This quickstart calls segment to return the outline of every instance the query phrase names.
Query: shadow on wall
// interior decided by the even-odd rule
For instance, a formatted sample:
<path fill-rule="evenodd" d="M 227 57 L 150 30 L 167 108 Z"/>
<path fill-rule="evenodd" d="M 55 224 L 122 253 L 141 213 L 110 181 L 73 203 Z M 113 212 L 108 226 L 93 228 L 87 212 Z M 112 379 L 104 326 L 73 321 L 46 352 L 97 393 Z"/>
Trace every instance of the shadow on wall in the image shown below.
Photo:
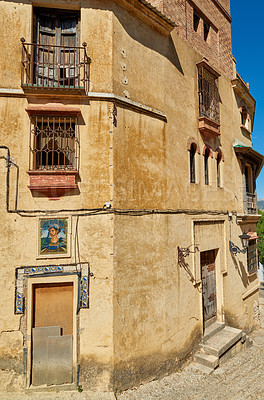
<path fill-rule="evenodd" d="M 183 76 L 184 73 L 177 53 L 173 39 L 170 35 L 166 36 L 157 32 L 153 33 L 153 29 L 149 25 L 141 24 L 139 19 L 139 23 L 135 28 L 134 18 L 126 18 L 125 12 L 120 12 L 120 9 L 118 7 L 114 7 L 113 11 L 122 26 L 129 36 L 134 40 L 140 43 L 144 46 L 158 53 L 169 60 L 178 70 Z"/>
<path fill-rule="evenodd" d="M 180 73 L 184 75 L 184 74 L 175 46 L 173 39 L 170 35 L 166 36 L 158 32 L 153 30 L 149 25 L 141 23 L 140 19 L 138 19 L 138 23 L 136 26 L 134 21 L 138 18 L 132 14 L 133 17 L 131 19 L 129 12 L 123 9 L 121 10 L 119 6 L 114 3 L 107 5 L 106 4 L 98 6 L 98 4 L 91 2 L 90 7 L 96 9 L 107 10 L 112 11 L 124 29 L 131 38 L 136 41 L 140 43 L 144 46 L 158 53 L 166 58 L 177 68 Z"/>
<path fill-rule="evenodd" d="M 241 261 L 237 261 L 237 260 L 236 256 L 232 254 L 232 259 L 234 263 L 235 267 L 237 270 L 241 278 L 243 284 L 245 288 L 248 286 L 249 282 L 248 276 L 243 263 Z"/>

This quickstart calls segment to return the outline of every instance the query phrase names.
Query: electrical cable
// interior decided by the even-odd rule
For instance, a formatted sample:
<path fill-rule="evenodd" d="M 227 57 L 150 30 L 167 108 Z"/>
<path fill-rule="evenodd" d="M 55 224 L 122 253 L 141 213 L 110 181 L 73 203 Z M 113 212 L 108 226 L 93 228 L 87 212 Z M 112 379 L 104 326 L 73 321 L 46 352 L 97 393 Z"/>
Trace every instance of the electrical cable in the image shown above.
<path fill-rule="evenodd" d="M 199 215 L 203 214 L 216 215 L 228 215 L 230 211 L 221 210 L 211 210 L 189 209 L 124 209 L 112 208 L 106 209 L 105 207 L 97 208 L 62 209 L 56 210 L 31 210 L 19 209 L 17 208 L 18 200 L 18 191 L 19 169 L 18 165 L 10 159 L 10 151 L 7 146 L 1 145 L 0 149 L 5 149 L 7 152 L 7 157 L 0 157 L 5 159 L 7 164 L 6 187 L 6 209 L 8 213 L 15 213 L 23 217 L 36 217 L 44 214 L 48 215 L 64 213 L 65 214 L 70 213 L 78 217 L 85 216 L 91 216 L 109 214 L 119 215 L 136 216 L 143 216 L 157 214 L 176 214 Z M 15 209 L 11 210 L 9 206 L 10 192 L 10 165 L 16 166 L 17 170 L 16 193 L 15 200 Z M 235 211 L 231 211 L 235 215 L 238 213 Z"/>

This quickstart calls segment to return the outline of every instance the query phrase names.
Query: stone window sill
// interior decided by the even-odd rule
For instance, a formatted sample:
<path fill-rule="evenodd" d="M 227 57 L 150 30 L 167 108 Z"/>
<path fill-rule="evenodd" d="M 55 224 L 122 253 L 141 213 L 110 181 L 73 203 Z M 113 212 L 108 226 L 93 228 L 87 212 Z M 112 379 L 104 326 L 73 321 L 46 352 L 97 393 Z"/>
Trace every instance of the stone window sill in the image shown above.
<path fill-rule="evenodd" d="M 241 124 L 240 126 L 241 130 L 251 137 L 252 133 L 251 131 L 247 129 L 244 125 Z"/>
<path fill-rule="evenodd" d="M 219 136 L 220 136 L 220 134 L 219 127 L 220 129 L 220 124 L 206 117 L 199 117 L 199 130 L 205 137 L 209 138 L 213 138 Z"/>
<path fill-rule="evenodd" d="M 58 199 L 66 193 L 78 189 L 77 180 L 78 175 L 78 171 L 60 171 L 34 170 L 32 171 L 28 171 L 30 178 L 30 184 L 28 187 L 33 194 L 37 192 L 42 194 L 52 199 Z"/>

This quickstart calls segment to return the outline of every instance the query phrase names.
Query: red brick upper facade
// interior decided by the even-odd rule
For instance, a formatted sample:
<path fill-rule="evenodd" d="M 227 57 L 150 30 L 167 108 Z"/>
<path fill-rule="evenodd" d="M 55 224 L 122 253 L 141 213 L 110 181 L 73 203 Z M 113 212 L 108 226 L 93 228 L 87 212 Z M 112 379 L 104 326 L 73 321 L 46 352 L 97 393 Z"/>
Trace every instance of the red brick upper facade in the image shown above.
<path fill-rule="evenodd" d="M 232 47 L 231 38 L 231 27 L 230 4 L 230 0 L 150 0 L 151 3 L 167 16 L 177 23 L 178 27 L 174 29 L 181 38 L 188 41 L 194 49 L 201 53 L 202 56 L 206 57 L 213 66 L 230 79 L 232 79 L 233 75 Z"/>

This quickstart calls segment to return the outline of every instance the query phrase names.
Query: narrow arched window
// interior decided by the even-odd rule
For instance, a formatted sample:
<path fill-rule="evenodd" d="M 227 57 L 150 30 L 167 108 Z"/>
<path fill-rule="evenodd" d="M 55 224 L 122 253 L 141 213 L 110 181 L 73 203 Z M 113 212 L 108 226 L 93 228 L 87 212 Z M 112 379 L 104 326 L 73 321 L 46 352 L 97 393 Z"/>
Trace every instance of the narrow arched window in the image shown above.
<path fill-rule="evenodd" d="M 217 157 L 217 186 L 220 187 L 221 185 L 221 167 L 220 169 L 221 156 L 220 152 L 218 152 Z"/>
<path fill-rule="evenodd" d="M 191 183 L 195 183 L 195 162 L 196 144 L 194 143 L 192 143 L 190 149 L 190 181 Z"/>
<path fill-rule="evenodd" d="M 209 173 L 208 162 L 210 150 L 207 148 L 206 148 L 204 156 L 204 169 L 205 181 L 205 185 L 209 185 Z"/>

